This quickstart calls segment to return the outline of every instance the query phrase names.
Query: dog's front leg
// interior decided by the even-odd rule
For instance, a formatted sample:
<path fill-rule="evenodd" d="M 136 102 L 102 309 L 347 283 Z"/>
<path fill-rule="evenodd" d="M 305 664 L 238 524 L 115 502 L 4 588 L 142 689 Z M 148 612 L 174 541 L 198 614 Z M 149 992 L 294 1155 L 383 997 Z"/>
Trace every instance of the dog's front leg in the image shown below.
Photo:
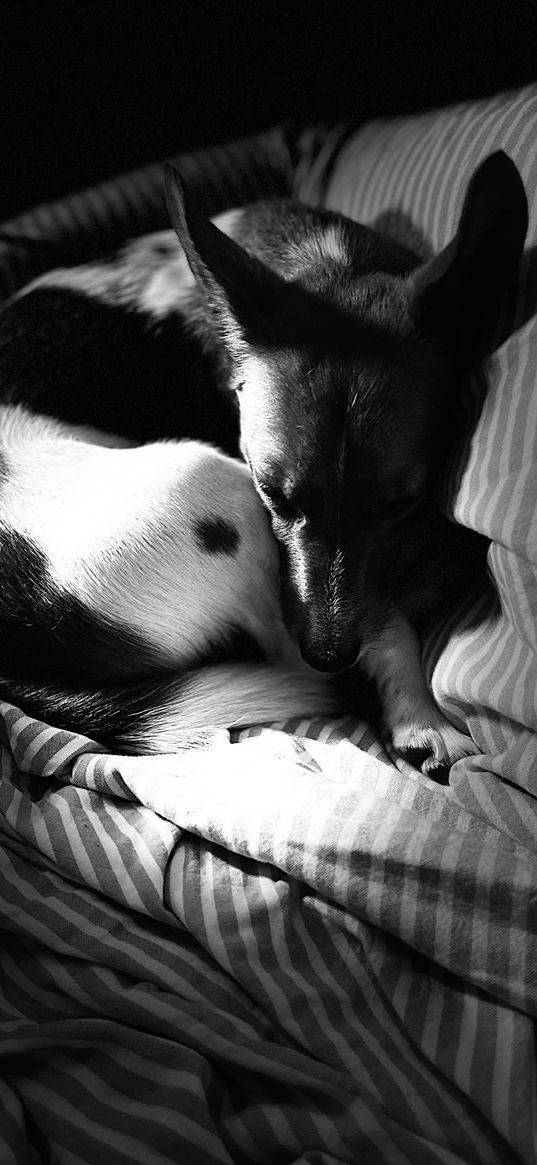
<path fill-rule="evenodd" d="M 396 611 L 360 655 L 360 664 L 377 686 L 381 700 L 388 752 L 394 760 L 400 756 L 427 775 L 442 778 L 455 761 L 476 751 L 472 739 L 458 731 L 442 714 L 427 687 L 423 672 L 418 638 L 405 616 Z"/>

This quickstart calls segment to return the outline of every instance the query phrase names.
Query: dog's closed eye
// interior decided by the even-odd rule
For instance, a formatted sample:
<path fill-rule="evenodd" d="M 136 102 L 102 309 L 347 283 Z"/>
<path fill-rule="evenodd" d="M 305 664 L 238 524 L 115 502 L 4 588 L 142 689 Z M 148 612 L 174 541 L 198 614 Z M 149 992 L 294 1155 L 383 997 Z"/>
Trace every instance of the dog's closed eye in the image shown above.
<path fill-rule="evenodd" d="M 321 518 L 324 510 L 325 499 L 322 487 L 318 485 L 305 487 L 299 481 L 287 482 L 283 485 L 278 484 L 274 481 L 256 478 L 258 489 L 267 507 L 276 518 L 288 524 L 307 521 L 316 522 Z"/>
<path fill-rule="evenodd" d="M 383 500 L 366 502 L 359 505 L 358 510 L 360 518 L 367 523 L 375 523 L 391 521 L 405 516 L 413 510 L 420 500 L 420 495 L 411 495 L 390 500 Z"/>
<path fill-rule="evenodd" d="M 295 503 L 287 497 L 281 488 L 276 486 L 271 483 L 258 481 L 258 488 L 268 507 L 280 520 L 287 522 L 295 521 L 302 517 L 303 513 Z"/>

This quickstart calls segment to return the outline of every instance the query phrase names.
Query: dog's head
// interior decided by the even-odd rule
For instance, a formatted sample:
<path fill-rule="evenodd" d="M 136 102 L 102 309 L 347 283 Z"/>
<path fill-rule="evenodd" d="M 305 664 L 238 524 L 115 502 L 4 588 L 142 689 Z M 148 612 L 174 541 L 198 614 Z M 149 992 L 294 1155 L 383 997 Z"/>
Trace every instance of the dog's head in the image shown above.
<path fill-rule="evenodd" d="M 507 289 L 516 274 L 527 229 L 527 200 L 517 169 L 502 151 L 483 161 L 469 184 L 455 237 L 441 253 L 424 264 L 407 248 L 341 216 L 288 203 L 261 204 L 236 214 L 232 239 L 200 214 L 175 170 L 168 168 L 167 185 L 171 220 L 203 293 L 215 327 L 229 355 L 240 409 L 241 446 L 281 547 L 283 607 L 288 626 L 299 642 L 304 658 L 316 668 L 338 670 L 355 662 L 368 622 L 390 592 L 398 527 L 424 495 L 447 452 L 461 384 L 470 368 L 490 350 Z"/>

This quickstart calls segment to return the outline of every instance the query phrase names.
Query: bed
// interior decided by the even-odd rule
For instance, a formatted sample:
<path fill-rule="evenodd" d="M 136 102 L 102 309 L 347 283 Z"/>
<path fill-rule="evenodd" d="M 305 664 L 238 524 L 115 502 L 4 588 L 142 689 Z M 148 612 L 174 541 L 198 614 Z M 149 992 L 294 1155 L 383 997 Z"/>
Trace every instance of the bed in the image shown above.
<path fill-rule="evenodd" d="M 30 719 L 19 708 L 0 705 L 0 1160 L 3 1165 L 116 1165 L 337 1163 L 532 1165 L 537 1158 L 535 1023 L 537 1008 L 537 355 L 536 292 L 537 86 L 410 117 L 297 130 L 288 127 L 181 158 L 181 167 L 210 213 L 265 195 L 289 193 L 369 222 L 393 208 L 410 215 L 437 249 L 451 238 L 469 174 L 482 157 L 502 146 L 520 167 L 530 202 L 530 233 L 520 284 L 496 352 L 487 363 L 488 396 L 457 462 L 452 517 L 490 537 L 489 565 L 501 604 L 481 598 L 428 638 L 424 661 L 438 703 L 475 738 L 479 753 L 454 765 L 448 786 L 437 785 L 407 765 L 393 766 L 371 727 L 360 719 L 295 721 L 215 735 L 204 748 L 160 757 L 112 756 L 85 738 Z M 0 232 L 0 282 L 4 299 L 40 271 L 106 253 L 129 237 L 167 226 L 160 167 L 152 166 L 5 223 Z"/>

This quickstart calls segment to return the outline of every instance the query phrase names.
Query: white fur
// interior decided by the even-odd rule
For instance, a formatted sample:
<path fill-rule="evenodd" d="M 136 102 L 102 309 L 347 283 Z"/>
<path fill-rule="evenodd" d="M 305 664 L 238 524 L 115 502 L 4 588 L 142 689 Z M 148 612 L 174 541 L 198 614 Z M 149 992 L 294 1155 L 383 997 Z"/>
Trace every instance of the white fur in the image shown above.
<path fill-rule="evenodd" d="M 341 229 L 334 225 L 327 228 L 319 238 L 319 247 L 322 258 L 326 261 L 334 261 L 345 265 L 349 263 L 349 252 L 341 233 Z"/>
<path fill-rule="evenodd" d="M 336 691 L 324 675 L 293 662 L 268 666 L 261 664 L 224 664 L 194 671 L 186 680 L 171 681 L 166 690 L 160 689 L 158 699 L 140 720 L 138 729 L 131 728 L 125 741 L 129 751 L 148 753 L 172 753 L 182 749 L 203 745 L 214 730 L 287 720 L 291 717 L 310 718 L 315 715 L 338 716 L 341 712 L 341 703 Z"/>
<path fill-rule="evenodd" d="M 144 284 L 137 300 L 137 306 L 158 320 L 181 308 L 182 303 L 189 299 L 196 282 L 183 250 L 179 248 L 175 231 L 169 230 L 145 237 L 137 245 L 150 247 L 154 240 L 160 248 L 169 247 L 169 256 L 164 258 L 161 252 L 157 268 Z M 242 213 L 240 210 L 230 210 L 219 215 L 212 221 L 226 234 L 232 234 L 235 223 Z"/>
<path fill-rule="evenodd" d="M 278 551 L 246 466 L 208 446 L 191 441 L 157 443 L 131 448 L 114 448 L 85 443 L 82 431 L 27 415 L 22 408 L 2 408 L 0 451 L 4 469 L 0 485 L 0 512 L 11 527 L 33 540 L 46 556 L 54 583 L 61 589 L 82 600 L 93 612 L 130 625 L 155 647 L 166 665 L 183 665 L 198 657 L 205 643 L 221 639 L 222 628 L 233 624 L 251 633 L 270 658 L 277 659 L 292 651 L 280 614 L 278 587 Z M 196 520 L 219 518 L 230 521 L 241 537 L 234 554 L 206 552 L 193 534 Z"/>
<path fill-rule="evenodd" d="M 188 301 L 195 286 L 195 281 L 184 253 L 178 249 L 176 236 L 174 234 L 175 246 L 175 255 L 156 269 L 143 286 L 137 301 L 137 306 L 157 320 L 172 312 L 179 310 L 183 302 Z"/>
<path fill-rule="evenodd" d="M 350 255 L 340 227 L 334 223 L 318 233 L 314 233 L 296 243 L 289 246 L 288 251 L 290 262 L 289 274 L 294 277 L 304 270 L 329 265 L 348 266 L 350 262 Z"/>

